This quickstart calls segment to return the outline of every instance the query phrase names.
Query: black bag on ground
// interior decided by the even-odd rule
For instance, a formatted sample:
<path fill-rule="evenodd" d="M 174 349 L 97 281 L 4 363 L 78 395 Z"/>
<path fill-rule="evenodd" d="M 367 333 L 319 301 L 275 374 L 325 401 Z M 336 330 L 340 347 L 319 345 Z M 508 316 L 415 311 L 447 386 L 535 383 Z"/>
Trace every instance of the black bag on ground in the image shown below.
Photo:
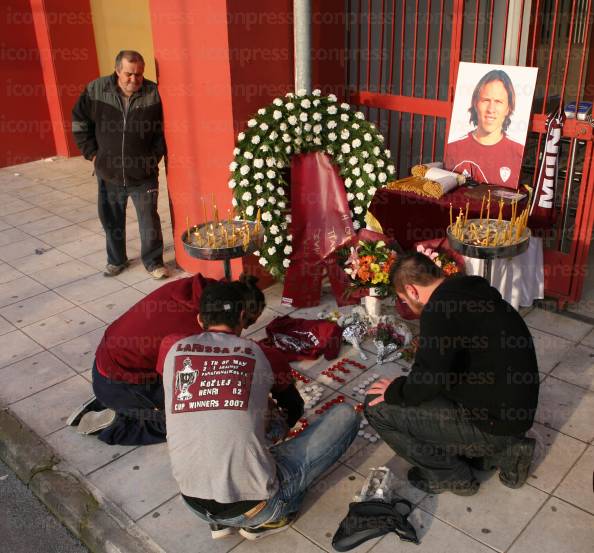
<path fill-rule="evenodd" d="M 395 532 L 401 540 L 418 544 L 418 539 L 414 528 L 407 519 L 412 510 L 412 504 L 405 500 L 399 500 L 388 503 L 383 501 L 367 501 L 350 503 L 348 514 L 341 522 L 338 529 L 333 538 L 332 545 L 335 550 L 341 552 L 351 550 L 367 540 L 382 536 L 390 532 Z"/>

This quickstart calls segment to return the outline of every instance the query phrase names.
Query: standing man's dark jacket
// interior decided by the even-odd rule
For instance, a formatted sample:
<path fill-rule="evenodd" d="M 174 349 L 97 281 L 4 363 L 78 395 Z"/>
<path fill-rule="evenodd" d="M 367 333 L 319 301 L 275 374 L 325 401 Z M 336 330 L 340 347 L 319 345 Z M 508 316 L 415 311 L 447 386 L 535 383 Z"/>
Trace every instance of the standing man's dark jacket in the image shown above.
<path fill-rule="evenodd" d="M 447 278 L 432 294 L 421 315 L 419 345 L 411 372 L 408 376 L 396 378 L 385 392 L 385 402 L 405 406 L 413 406 L 440 396 L 446 397 L 467 409 L 473 423 L 483 431 L 498 435 L 521 435 L 532 426 L 538 399 L 539 375 L 532 337 L 524 321 L 517 311 L 501 298 L 499 292 L 480 276 Z"/>
<path fill-rule="evenodd" d="M 87 85 L 73 109 L 73 133 L 77 144 L 84 157 L 90 161 L 95 155 L 95 170 L 98 176 L 107 182 L 120 185 L 133 186 L 143 184 L 158 184 L 158 163 L 165 153 L 165 144 L 163 132 L 163 120 L 161 100 L 155 83 L 145 78 L 140 89 L 130 97 L 127 113 L 125 113 L 123 100 L 118 92 L 117 74 L 99 78 Z"/>

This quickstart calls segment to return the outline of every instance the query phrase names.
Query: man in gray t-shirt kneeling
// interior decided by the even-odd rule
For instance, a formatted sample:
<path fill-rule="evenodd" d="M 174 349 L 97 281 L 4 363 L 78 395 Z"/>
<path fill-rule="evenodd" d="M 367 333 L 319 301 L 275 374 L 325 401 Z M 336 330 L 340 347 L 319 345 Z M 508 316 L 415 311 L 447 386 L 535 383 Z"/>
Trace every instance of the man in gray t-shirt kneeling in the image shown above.
<path fill-rule="evenodd" d="M 168 445 L 173 473 L 185 501 L 198 516 L 210 523 L 213 538 L 223 537 L 237 528 L 243 537 L 253 540 L 284 530 L 294 521 L 308 487 L 342 456 L 357 434 L 360 418 L 349 404 L 337 404 L 298 436 L 273 446 L 266 434 L 270 393 L 286 415 L 288 426 L 293 426 L 303 413 L 303 402 L 293 382 L 289 364 L 280 352 L 240 337 L 246 315 L 242 297 L 230 283 L 215 283 L 204 289 L 200 304 L 199 322 L 205 331 L 199 335 L 170 335 L 162 341 L 157 369 L 163 376 Z"/>

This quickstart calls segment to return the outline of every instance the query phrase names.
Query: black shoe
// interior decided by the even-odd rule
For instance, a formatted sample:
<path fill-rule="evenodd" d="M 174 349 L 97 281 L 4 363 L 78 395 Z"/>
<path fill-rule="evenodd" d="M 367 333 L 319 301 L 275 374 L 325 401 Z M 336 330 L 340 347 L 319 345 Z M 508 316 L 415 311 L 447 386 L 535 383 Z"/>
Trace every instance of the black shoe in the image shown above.
<path fill-rule="evenodd" d="M 479 471 L 488 471 L 493 470 L 497 468 L 496 462 L 494 458 L 490 456 L 482 457 L 470 457 L 460 456 L 473 469 Z"/>
<path fill-rule="evenodd" d="M 296 518 L 296 513 L 294 513 L 275 521 L 264 524 L 255 528 L 241 528 L 238 533 L 245 538 L 252 541 L 258 540 L 267 536 L 272 535 L 287 530 Z"/>
<path fill-rule="evenodd" d="M 448 491 L 460 496 L 470 496 L 477 493 L 480 485 L 478 481 L 473 478 L 468 481 L 458 481 L 430 482 L 424 479 L 421 474 L 421 470 L 417 467 L 414 467 L 409 470 L 407 477 L 409 482 L 415 487 L 427 493 L 436 495 Z"/>
<path fill-rule="evenodd" d="M 235 534 L 237 530 L 235 527 L 226 526 L 216 523 L 210 523 L 209 525 L 211 532 L 211 536 L 213 540 L 225 538 Z"/>
<path fill-rule="evenodd" d="M 498 463 L 500 470 L 499 479 L 506 486 L 513 489 L 519 488 L 526 482 L 533 457 L 535 449 L 535 440 L 531 438 L 522 438 L 505 450 L 502 454 L 497 456 L 502 458 Z"/>

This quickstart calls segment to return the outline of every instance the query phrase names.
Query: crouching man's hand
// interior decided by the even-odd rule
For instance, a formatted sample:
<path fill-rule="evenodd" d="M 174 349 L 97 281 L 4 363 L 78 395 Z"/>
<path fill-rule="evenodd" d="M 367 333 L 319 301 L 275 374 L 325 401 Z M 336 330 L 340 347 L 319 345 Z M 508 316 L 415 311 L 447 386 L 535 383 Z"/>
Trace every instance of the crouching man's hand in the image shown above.
<path fill-rule="evenodd" d="M 387 389 L 390 385 L 392 381 L 387 378 L 383 378 L 374 382 L 371 387 L 367 391 L 367 395 L 374 395 L 379 396 L 369 402 L 368 405 L 372 406 L 376 405 L 385 401 L 384 395 Z"/>

